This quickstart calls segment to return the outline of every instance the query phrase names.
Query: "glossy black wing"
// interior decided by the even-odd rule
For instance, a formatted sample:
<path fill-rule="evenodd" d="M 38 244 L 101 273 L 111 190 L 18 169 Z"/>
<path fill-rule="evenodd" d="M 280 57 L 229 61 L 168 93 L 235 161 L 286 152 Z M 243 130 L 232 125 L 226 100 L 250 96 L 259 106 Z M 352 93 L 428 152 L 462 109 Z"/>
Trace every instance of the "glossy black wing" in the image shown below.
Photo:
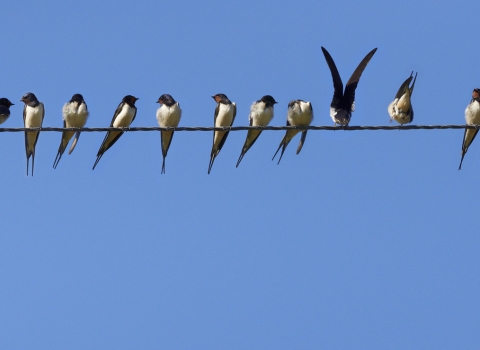
<path fill-rule="evenodd" d="M 348 81 L 345 88 L 343 106 L 346 109 L 350 108 L 355 100 L 355 91 L 361 76 L 364 70 L 375 53 L 377 49 L 377 47 L 367 54 L 357 67 Z"/>
<path fill-rule="evenodd" d="M 337 108 L 343 97 L 343 84 L 337 68 L 331 56 L 325 48 L 321 47 L 323 53 L 327 63 L 331 72 L 334 88 L 334 93 L 332 102 L 330 107 Z"/>

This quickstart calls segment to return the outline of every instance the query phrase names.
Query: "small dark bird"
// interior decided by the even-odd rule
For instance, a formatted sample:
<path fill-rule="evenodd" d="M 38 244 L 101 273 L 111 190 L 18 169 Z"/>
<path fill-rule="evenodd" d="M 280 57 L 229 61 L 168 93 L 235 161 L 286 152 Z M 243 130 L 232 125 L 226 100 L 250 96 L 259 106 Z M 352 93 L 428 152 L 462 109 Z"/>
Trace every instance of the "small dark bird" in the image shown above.
<path fill-rule="evenodd" d="M 0 124 L 2 124 L 9 118 L 10 114 L 10 109 L 9 111 L 10 106 L 15 105 L 6 98 L 0 98 Z"/>
<path fill-rule="evenodd" d="M 24 108 L 23 114 L 24 126 L 26 128 L 34 128 L 41 127 L 43 122 L 45 112 L 43 103 L 38 101 L 37 97 L 33 93 L 29 92 L 24 94 L 21 100 L 25 103 Z M 32 157 L 32 177 L 34 172 L 35 147 L 37 143 L 40 131 L 25 131 L 25 145 L 27 161 L 27 175 L 28 177 L 29 163 L 29 158 Z"/>
<path fill-rule="evenodd" d="M 334 87 L 334 92 L 333 99 L 330 106 L 330 114 L 334 122 L 334 126 L 338 124 L 344 126 L 348 126 L 351 118 L 351 114 L 355 109 L 355 91 L 361 76 L 364 70 L 372 57 L 376 53 L 377 47 L 368 53 L 355 70 L 347 83 L 344 92 L 343 88 L 343 84 L 336 66 L 331 56 L 325 48 L 321 47 L 322 50 L 332 75 Z"/>
<path fill-rule="evenodd" d="M 64 105 L 62 109 L 63 127 L 66 128 L 82 128 L 85 126 L 89 113 L 85 102 L 81 94 L 74 94 L 69 102 Z M 75 135 L 74 141 L 73 141 L 68 154 L 72 153 L 78 141 L 81 132 L 69 131 L 63 131 L 61 141 L 53 166 L 54 170 L 56 168 L 71 138 Z"/>
<path fill-rule="evenodd" d="M 156 116 L 158 123 L 160 127 L 177 127 L 180 121 L 182 112 L 179 103 L 175 101 L 171 95 L 167 94 L 162 94 L 156 102 L 161 104 L 157 111 Z M 163 159 L 162 165 L 162 169 L 161 174 L 165 173 L 165 160 L 173 137 L 174 131 L 160 131 L 161 139 L 161 144 Z"/>
<path fill-rule="evenodd" d="M 217 102 L 217 104 L 214 115 L 214 127 L 228 126 L 232 126 L 236 115 L 236 105 L 233 101 L 232 103 L 225 94 L 217 94 L 211 97 Z M 213 142 L 210 161 L 208 169 L 208 174 L 210 174 L 214 161 L 216 157 L 220 152 L 228 136 L 229 131 L 214 131 L 213 138 Z"/>
<path fill-rule="evenodd" d="M 249 126 L 268 126 L 274 115 L 274 104 L 277 103 L 273 97 L 269 95 L 265 95 L 259 100 L 253 103 L 251 106 L 249 117 Z M 238 167 L 241 161 L 246 153 L 253 145 L 260 135 L 263 130 L 249 130 L 247 134 L 246 140 L 243 146 L 241 153 L 237 162 L 236 167 Z"/>
<path fill-rule="evenodd" d="M 111 122 L 110 127 L 120 128 L 121 127 L 129 127 L 136 117 L 137 109 L 135 106 L 135 102 L 139 99 L 135 97 L 130 95 L 126 95 L 118 106 L 115 112 Z M 96 166 L 102 157 L 105 152 L 120 138 L 124 131 L 109 131 L 106 135 L 100 148 L 97 154 L 97 158 L 92 169 L 93 170 Z"/>
<path fill-rule="evenodd" d="M 286 126 L 309 126 L 313 120 L 313 109 L 311 103 L 301 100 L 293 100 L 288 104 L 287 121 Z M 272 159 L 273 160 L 277 154 L 282 147 L 282 149 L 279 160 L 277 164 L 279 164 L 285 150 L 291 140 L 294 136 L 300 132 L 300 130 L 287 130 L 286 133 Z M 300 141 L 297 149 L 296 154 L 299 154 L 302 148 L 305 141 L 308 129 L 302 132 Z"/>
<path fill-rule="evenodd" d="M 467 125 L 480 125 L 480 88 L 475 88 L 472 93 L 472 98 L 470 102 L 465 111 L 465 117 Z M 474 140 L 478 132 L 478 129 L 465 129 L 463 141 L 462 145 L 461 160 L 458 170 L 461 170 L 462 163 L 465 155 L 467 152 L 469 147 Z"/>

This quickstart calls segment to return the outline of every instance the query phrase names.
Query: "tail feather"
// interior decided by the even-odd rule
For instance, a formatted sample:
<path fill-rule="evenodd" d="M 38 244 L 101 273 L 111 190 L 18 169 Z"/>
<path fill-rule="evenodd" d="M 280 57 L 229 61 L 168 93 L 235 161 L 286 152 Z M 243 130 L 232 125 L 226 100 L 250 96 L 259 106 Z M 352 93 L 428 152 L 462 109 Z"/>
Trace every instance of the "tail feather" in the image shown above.
<path fill-rule="evenodd" d="M 100 154 L 99 155 L 98 153 L 97 158 L 92 169 L 93 170 L 94 170 L 96 166 L 102 157 L 103 155 L 103 153 Z"/>
<path fill-rule="evenodd" d="M 162 169 L 161 174 L 164 174 L 165 172 L 165 157 L 164 155 L 162 165 Z"/>
<path fill-rule="evenodd" d="M 460 164 L 458 170 L 461 170 L 461 168 L 465 154 L 466 154 L 466 152 L 462 152 L 462 154 Z"/>
<path fill-rule="evenodd" d="M 75 137 L 69 150 L 68 154 L 71 154 L 73 151 L 77 143 L 81 133 L 80 131 L 75 134 Z"/>
<path fill-rule="evenodd" d="M 242 150 L 242 151 L 237 162 L 236 167 L 238 168 L 239 165 L 241 161 L 246 153 L 245 146 Z"/>
<path fill-rule="evenodd" d="M 299 143 L 298 146 L 296 153 L 298 155 L 300 152 L 302 148 L 306 138 L 307 132 L 309 130 L 304 130 L 306 131 L 302 132 L 301 138 Z"/>
<path fill-rule="evenodd" d="M 62 137 L 58 151 L 56 157 L 54 161 L 53 167 L 55 170 L 65 150 L 65 147 L 63 145 L 63 137 Z"/>
<path fill-rule="evenodd" d="M 211 158 L 210 161 L 208 170 L 208 174 L 210 174 L 214 161 L 216 157 L 216 155 L 212 152 Z"/>

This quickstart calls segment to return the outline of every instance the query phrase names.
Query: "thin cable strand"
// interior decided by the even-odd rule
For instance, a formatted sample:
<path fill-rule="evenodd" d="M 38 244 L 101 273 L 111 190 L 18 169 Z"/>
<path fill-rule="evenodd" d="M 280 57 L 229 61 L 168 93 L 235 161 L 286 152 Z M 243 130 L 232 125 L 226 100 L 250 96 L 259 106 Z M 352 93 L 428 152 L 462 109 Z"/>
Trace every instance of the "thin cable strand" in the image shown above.
<path fill-rule="evenodd" d="M 91 132 L 122 131 L 126 132 L 147 131 L 231 131 L 254 130 L 317 130 L 340 131 L 375 130 L 421 130 L 444 129 L 480 129 L 480 125 L 402 125 L 404 126 L 397 125 L 393 126 L 307 126 L 254 126 L 210 127 L 143 127 L 117 128 L 111 127 L 89 128 L 69 128 L 51 127 L 29 128 L 0 128 L 0 132 L 16 132 L 31 131 L 54 132 L 72 131 Z"/>

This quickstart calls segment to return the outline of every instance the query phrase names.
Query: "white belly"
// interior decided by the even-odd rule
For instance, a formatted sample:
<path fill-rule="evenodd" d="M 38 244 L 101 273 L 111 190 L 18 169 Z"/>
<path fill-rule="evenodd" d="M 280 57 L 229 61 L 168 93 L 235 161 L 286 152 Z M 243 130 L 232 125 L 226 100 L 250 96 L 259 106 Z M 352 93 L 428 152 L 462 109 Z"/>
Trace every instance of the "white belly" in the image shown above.
<path fill-rule="evenodd" d="M 182 112 L 178 103 L 177 103 L 170 107 L 163 105 L 159 107 L 156 115 L 158 123 L 160 127 L 177 127 L 180 121 Z"/>
<path fill-rule="evenodd" d="M 86 107 L 83 102 L 79 107 L 76 102 L 72 102 L 74 103 L 69 103 L 65 104 L 62 111 L 63 113 L 63 118 L 65 122 L 67 128 L 74 127 L 83 128 L 85 125 L 89 114 Z"/>
<path fill-rule="evenodd" d="M 113 123 L 113 127 L 129 127 L 132 122 L 136 112 L 136 109 L 131 107 L 127 104 L 125 103 L 120 113 L 118 114 Z"/>
<path fill-rule="evenodd" d="M 468 105 L 465 111 L 465 115 L 467 125 L 480 124 L 480 104 L 476 101 L 474 101 Z"/>
<path fill-rule="evenodd" d="M 44 111 L 44 107 L 43 103 L 39 102 L 41 103 L 36 107 L 31 107 L 27 105 L 26 107 L 25 114 L 25 119 L 24 124 L 26 128 L 36 127 L 40 127 L 42 124 Z"/>
<path fill-rule="evenodd" d="M 268 126 L 272 119 L 273 119 L 274 113 L 273 107 L 271 107 L 265 108 L 265 103 L 261 102 L 262 103 L 255 103 L 252 105 L 250 114 L 249 119 L 251 122 L 252 126 Z"/>
<path fill-rule="evenodd" d="M 219 111 L 215 121 L 215 125 L 216 127 L 221 126 L 229 126 L 233 123 L 234 113 L 234 109 L 233 105 L 228 105 L 220 103 Z"/>

